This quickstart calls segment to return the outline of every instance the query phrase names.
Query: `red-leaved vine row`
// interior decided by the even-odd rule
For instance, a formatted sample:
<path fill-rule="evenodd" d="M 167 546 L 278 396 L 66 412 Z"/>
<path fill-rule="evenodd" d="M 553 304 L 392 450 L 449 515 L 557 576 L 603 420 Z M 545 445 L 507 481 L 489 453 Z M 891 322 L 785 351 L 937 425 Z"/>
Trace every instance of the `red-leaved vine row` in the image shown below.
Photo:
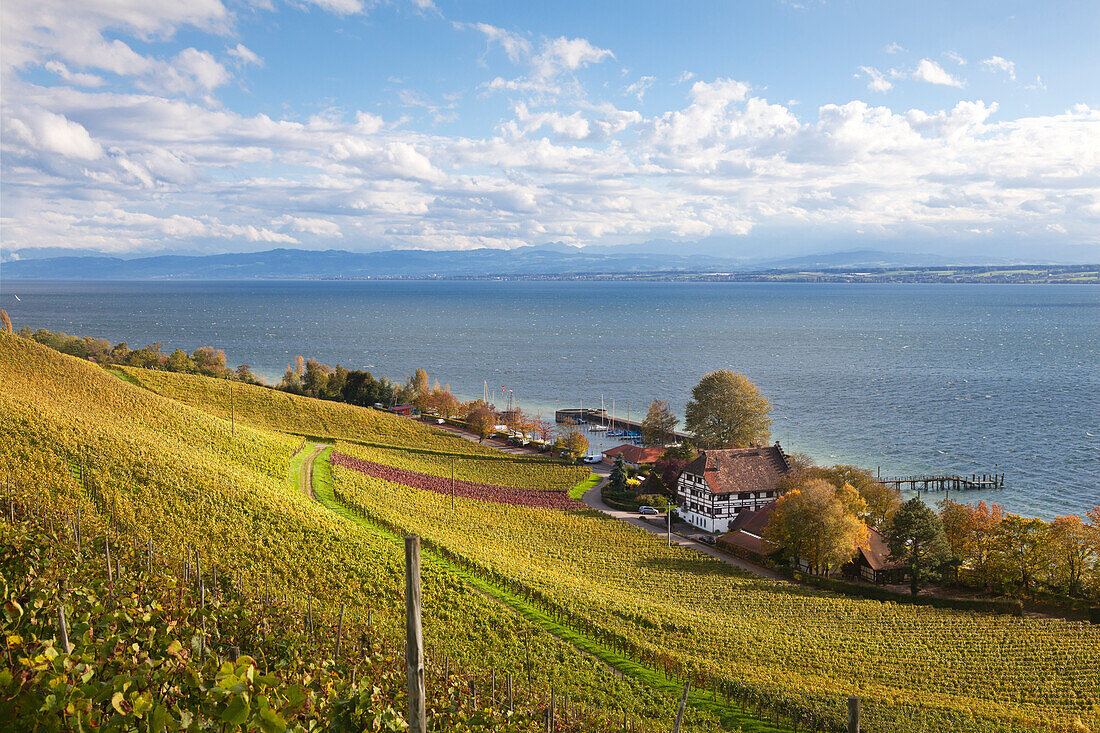
<path fill-rule="evenodd" d="M 465 481 L 455 479 L 453 486 L 453 491 L 456 496 L 519 506 L 565 510 L 583 509 L 587 506 L 561 492 L 515 488 Z M 419 489 L 445 494 L 452 493 L 452 479 L 402 469 L 357 458 L 334 451 L 331 455 L 332 463 L 373 477 Z"/>

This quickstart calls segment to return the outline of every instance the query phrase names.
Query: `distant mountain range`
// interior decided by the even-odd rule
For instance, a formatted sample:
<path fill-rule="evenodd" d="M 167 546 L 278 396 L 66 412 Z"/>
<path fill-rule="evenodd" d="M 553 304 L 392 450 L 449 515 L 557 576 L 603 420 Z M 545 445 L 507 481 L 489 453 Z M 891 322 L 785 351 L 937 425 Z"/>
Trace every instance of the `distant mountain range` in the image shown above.
<path fill-rule="evenodd" d="M 278 279 L 519 277 L 578 276 L 602 274 L 632 275 L 779 270 L 923 267 L 1009 264 L 1003 259 L 896 253 L 873 250 L 855 250 L 777 259 L 720 256 L 688 247 L 682 252 L 669 252 L 666 243 L 581 248 L 555 243 L 504 250 L 484 249 L 455 251 L 394 250 L 362 252 L 277 249 L 263 252 L 205 255 L 166 255 L 126 259 L 104 255 L 64 256 L 4 261 L 0 275 L 5 280 L 261 280 Z"/>

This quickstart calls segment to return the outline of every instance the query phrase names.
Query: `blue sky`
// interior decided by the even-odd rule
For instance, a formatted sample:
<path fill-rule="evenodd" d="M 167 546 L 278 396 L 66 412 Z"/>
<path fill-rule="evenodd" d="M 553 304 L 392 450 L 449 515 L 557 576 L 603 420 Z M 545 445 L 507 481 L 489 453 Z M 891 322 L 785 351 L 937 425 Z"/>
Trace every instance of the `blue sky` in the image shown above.
<path fill-rule="evenodd" d="M 2 6 L 2 240 L 6 257 L 43 247 L 122 253 L 243 251 L 278 246 L 343 249 L 512 247 L 558 240 L 577 245 L 715 239 L 738 255 L 765 244 L 772 253 L 860 247 L 990 253 L 1079 245 L 1100 248 L 1100 3 L 980 2 L 807 2 L 554 3 L 330 0 L 151 3 L 134 0 L 9 0 Z"/>

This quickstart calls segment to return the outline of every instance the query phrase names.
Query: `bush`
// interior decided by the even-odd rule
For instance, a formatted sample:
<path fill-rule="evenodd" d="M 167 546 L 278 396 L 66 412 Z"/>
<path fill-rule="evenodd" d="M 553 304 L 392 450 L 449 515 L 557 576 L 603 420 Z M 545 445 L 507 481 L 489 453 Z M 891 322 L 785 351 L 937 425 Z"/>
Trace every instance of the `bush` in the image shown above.
<path fill-rule="evenodd" d="M 668 500 L 665 496 L 657 494 L 643 494 L 643 495 L 638 496 L 639 507 L 641 505 L 648 505 L 663 510 L 667 509 L 668 505 Z"/>
<path fill-rule="evenodd" d="M 925 605 L 937 608 L 991 613 L 1023 617 L 1023 604 L 1019 599 L 999 598 L 994 599 L 962 598 L 943 598 L 931 596 L 914 596 L 895 592 L 882 587 L 853 583 L 825 577 L 808 575 L 793 570 L 779 569 L 781 573 L 799 582 L 822 589 L 846 595 L 888 602 L 916 605 Z"/>

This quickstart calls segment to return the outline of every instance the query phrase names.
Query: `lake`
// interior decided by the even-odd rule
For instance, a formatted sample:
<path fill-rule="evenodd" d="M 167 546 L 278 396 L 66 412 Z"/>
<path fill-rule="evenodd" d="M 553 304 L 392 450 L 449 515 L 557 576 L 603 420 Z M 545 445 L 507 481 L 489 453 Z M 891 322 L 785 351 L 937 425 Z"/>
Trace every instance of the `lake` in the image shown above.
<path fill-rule="evenodd" d="M 1084 512 L 1100 500 L 1100 286 L 896 285 L 499 281 L 309 281 L 305 282 L 3 283 L 0 301 L 15 324 L 127 341 L 134 348 L 158 340 L 167 348 L 211 345 L 224 349 L 232 366 L 244 362 L 274 382 L 297 354 L 401 379 L 420 366 L 463 398 L 480 397 L 486 384 L 500 406 L 503 385 L 525 409 L 549 416 L 556 407 L 615 403 L 616 414 L 640 418 L 653 397 L 667 399 L 680 416 L 694 384 L 707 372 L 724 367 L 747 374 L 773 402 L 774 434 L 788 451 L 803 451 L 821 462 L 853 462 L 890 475 L 932 472 L 1006 474 L 1006 490 L 959 495 L 969 500 L 996 500 L 1014 512 L 1046 517 Z"/>

